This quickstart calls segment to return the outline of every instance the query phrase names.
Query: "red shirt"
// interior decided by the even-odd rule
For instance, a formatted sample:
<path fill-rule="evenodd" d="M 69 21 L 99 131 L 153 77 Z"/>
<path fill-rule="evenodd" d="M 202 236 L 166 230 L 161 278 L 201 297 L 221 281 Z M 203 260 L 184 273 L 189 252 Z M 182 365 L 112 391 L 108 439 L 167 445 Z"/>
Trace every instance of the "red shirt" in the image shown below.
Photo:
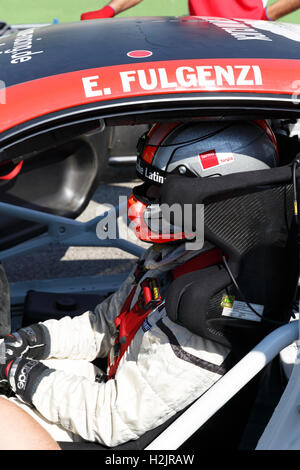
<path fill-rule="evenodd" d="M 264 3 L 263 0 L 188 0 L 189 10 L 190 16 L 204 16 L 217 17 L 234 18 L 257 19 L 261 19 L 266 20 Z"/>

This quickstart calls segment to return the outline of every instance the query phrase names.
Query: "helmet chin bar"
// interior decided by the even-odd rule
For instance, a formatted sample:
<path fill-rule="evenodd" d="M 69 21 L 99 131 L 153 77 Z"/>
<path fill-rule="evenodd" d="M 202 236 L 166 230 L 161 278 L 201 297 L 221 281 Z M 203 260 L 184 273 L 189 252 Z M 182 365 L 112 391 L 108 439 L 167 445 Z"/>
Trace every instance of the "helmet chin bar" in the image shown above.
<path fill-rule="evenodd" d="M 159 204 L 157 203 L 146 202 L 146 197 L 143 202 L 136 194 L 132 194 L 129 198 L 127 211 L 130 222 L 130 226 L 139 240 L 154 243 L 160 243 L 179 242 L 187 239 L 188 238 L 182 230 L 182 227 L 178 227 L 171 224 L 164 218 Z"/>
<path fill-rule="evenodd" d="M 161 204 L 149 204 L 146 208 L 143 215 L 144 220 L 152 235 L 151 236 L 154 242 L 155 236 L 159 239 L 165 240 L 166 242 L 184 240 L 186 237 L 183 231 L 182 226 L 178 226 L 174 225 L 164 218 L 160 205 Z"/>

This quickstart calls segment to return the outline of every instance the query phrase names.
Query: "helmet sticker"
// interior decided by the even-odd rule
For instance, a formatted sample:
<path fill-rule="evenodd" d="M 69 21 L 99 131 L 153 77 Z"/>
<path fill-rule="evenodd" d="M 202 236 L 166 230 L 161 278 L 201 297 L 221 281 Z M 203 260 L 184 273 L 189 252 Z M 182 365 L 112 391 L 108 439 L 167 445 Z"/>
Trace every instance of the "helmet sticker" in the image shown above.
<path fill-rule="evenodd" d="M 160 169 L 153 167 L 152 166 L 148 164 L 140 158 L 138 158 L 136 164 L 136 171 L 138 175 L 142 180 L 147 181 L 152 183 L 163 184 L 166 176 L 167 176 L 167 172 L 164 171 Z"/>
<path fill-rule="evenodd" d="M 232 153 L 227 153 L 218 155 L 214 149 L 207 151 L 199 154 L 200 161 L 201 165 L 203 171 L 211 169 L 211 168 L 230 163 L 234 162 L 234 157 Z"/>

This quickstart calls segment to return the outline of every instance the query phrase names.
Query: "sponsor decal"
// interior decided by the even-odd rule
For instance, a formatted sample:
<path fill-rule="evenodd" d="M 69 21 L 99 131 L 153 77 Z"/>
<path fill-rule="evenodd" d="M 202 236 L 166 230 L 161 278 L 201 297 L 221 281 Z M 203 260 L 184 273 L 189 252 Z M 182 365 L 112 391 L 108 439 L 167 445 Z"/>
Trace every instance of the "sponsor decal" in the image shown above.
<path fill-rule="evenodd" d="M 28 380 L 29 375 L 31 371 L 38 363 L 38 362 L 33 360 L 31 361 L 27 361 L 21 369 L 17 377 L 17 389 L 21 390 L 25 390 Z"/>
<path fill-rule="evenodd" d="M 146 50 L 134 50 L 127 53 L 127 56 L 133 58 L 146 58 L 152 56 L 152 51 Z"/>
<path fill-rule="evenodd" d="M 229 19 L 211 18 L 207 18 L 208 22 L 213 24 L 229 34 L 239 41 L 257 40 L 262 41 L 273 41 L 269 37 L 252 27 L 248 24 L 233 20 Z"/>
<path fill-rule="evenodd" d="M 29 61 L 33 58 L 34 55 L 40 54 L 45 51 L 32 51 L 33 42 L 34 28 L 33 28 L 22 31 L 19 31 L 16 35 L 15 40 L 13 44 L 13 48 L 0 52 L 1 55 L 3 53 L 11 55 L 10 59 L 10 64 L 18 64 Z"/>
<path fill-rule="evenodd" d="M 147 168 L 145 168 L 144 174 L 144 178 L 146 178 L 152 181 L 157 183 L 162 184 L 164 183 L 164 177 L 161 175 L 160 175 L 158 171 L 152 171 Z"/>
<path fill-rule="evenodd" d="M 258 312 L 259 316 L 254 313 L 245 302 L 234 300 L 230 306 L 224 306 L 221 315 L 227 317 L 236 318 L 241 320 L 245 320 L 259 322 L 261 321 L 260 315 L 261 317 L 263 314 L 265 306 L 251 303 L 252 307 Z"/>
<path fill-rule="evenodd" d="M 267 31 L 295 42 L 300 42 L 300 27 L 298 24 L 286 23 L 280 23 L 272 21 L 271 22 L 267 21 L 253 21 L 247 19 L 247 23 L 253 26 L 257 29 Z"/>
<path fill-rule="evenodd" d="M 143 323 L 142 325 L 142 329 L 145 333 L 151 329 L 152 327 L 152 326 L 147 318 L 146 318 Z"/>
<path fill-rule="evenodd" d="M 214 149 L 200 154 L 199 154 L 201 165 L 203 170 L 206 170 L 219 165 L 219 163 L 217 155 Z"/>
<path fill-rule="evenodd" d="M 141 174 L 140 175 L 149 180 L 160 184 L 163 184 L 165 178 L 161 175 L 160 175 L 158 171 L 152 171 L 145 167 L 145 168 L 142 169 L 142 171 L 137 171 Z"/>
<path fill-rule="evenodd" d="M 222 300 L 220 305 L 222 306 L 220 307 L 232 308 L 235 300 L 235 296 L 231 296 L 226 294 L 223 294 Z"/>
<path fill-rule="evenodd" d="M 217 155 L 215 151 L 216 150 L 209 150 L 211 151 L 204 152 L 200 154 L 199 155 L 200 160 L 203 171 L 219 165 L 219 163 Z"/>
<path fill-rule="evenodd" d="M 226 164 L 231 163 L 235 160 L 232 154 L 222 154 L 218 155 L 214 149 L 199 154 L 199 156 L 202 168 L 204 171 L 212 168 L 215 167 Z"/>
<path fill-rule="evenodd" d="M 147 179 L 155 183 L 163 184 L 165 179 L 165 175 L 164 177 L 165 172 L 162 170 L 155 169 L 157 170 L 150 169 L 152 168 L 146 164 L 145 164 L 139 159 L 137 159 L 136 166 L 136 170 L 139 175 L 142 179 Z"/>

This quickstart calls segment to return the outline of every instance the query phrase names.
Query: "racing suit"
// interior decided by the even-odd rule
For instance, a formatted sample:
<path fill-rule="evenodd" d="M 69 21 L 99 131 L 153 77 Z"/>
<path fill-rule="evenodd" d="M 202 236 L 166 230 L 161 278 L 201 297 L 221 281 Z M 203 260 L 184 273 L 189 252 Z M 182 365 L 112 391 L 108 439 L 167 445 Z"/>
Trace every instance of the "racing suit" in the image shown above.
<path fill-rule="evenodd" d="M 135 304 L 141 293 L 141 285 L 145 278 L 156 278 L 163 297 L 170 282 L 172 269 L 199 254 L 194 251 L 184 251 L 183 246 L 163 249 L 157 245 L 150 248 L 139 262 L 143 265 L 138 282 L 135 269 L 116 292 L 96 307 L 94 312 L 87 312 L 80 316 L 72 318 L 66 316 L 59 320 L 48 320 L 40 324 L 46 334 L 47 360 L 41 361 L 47 366 L 35 380 L 30 398 L 25 405 L 17 398 L 12 399 L 37 419 L 57 441 L 80 440 L 96 441 L 107 446 L 114 446 L 136 439 L 147 431 L 158 426 L 191 403 L 213 385 L 226 371 L 226 359 L 229 353 L 227 348 L 195 335 L 183 327 L 171 321 L 166 314 L 163 302 L 151 309 L 130 343 L 118 366 L 115 375 L 107 380 L 107 376 L 91 362 L 98 358 L 111 357 L 112 346 L 116 337 L 115 319 L 135 285 L 131 305 Z"/>

